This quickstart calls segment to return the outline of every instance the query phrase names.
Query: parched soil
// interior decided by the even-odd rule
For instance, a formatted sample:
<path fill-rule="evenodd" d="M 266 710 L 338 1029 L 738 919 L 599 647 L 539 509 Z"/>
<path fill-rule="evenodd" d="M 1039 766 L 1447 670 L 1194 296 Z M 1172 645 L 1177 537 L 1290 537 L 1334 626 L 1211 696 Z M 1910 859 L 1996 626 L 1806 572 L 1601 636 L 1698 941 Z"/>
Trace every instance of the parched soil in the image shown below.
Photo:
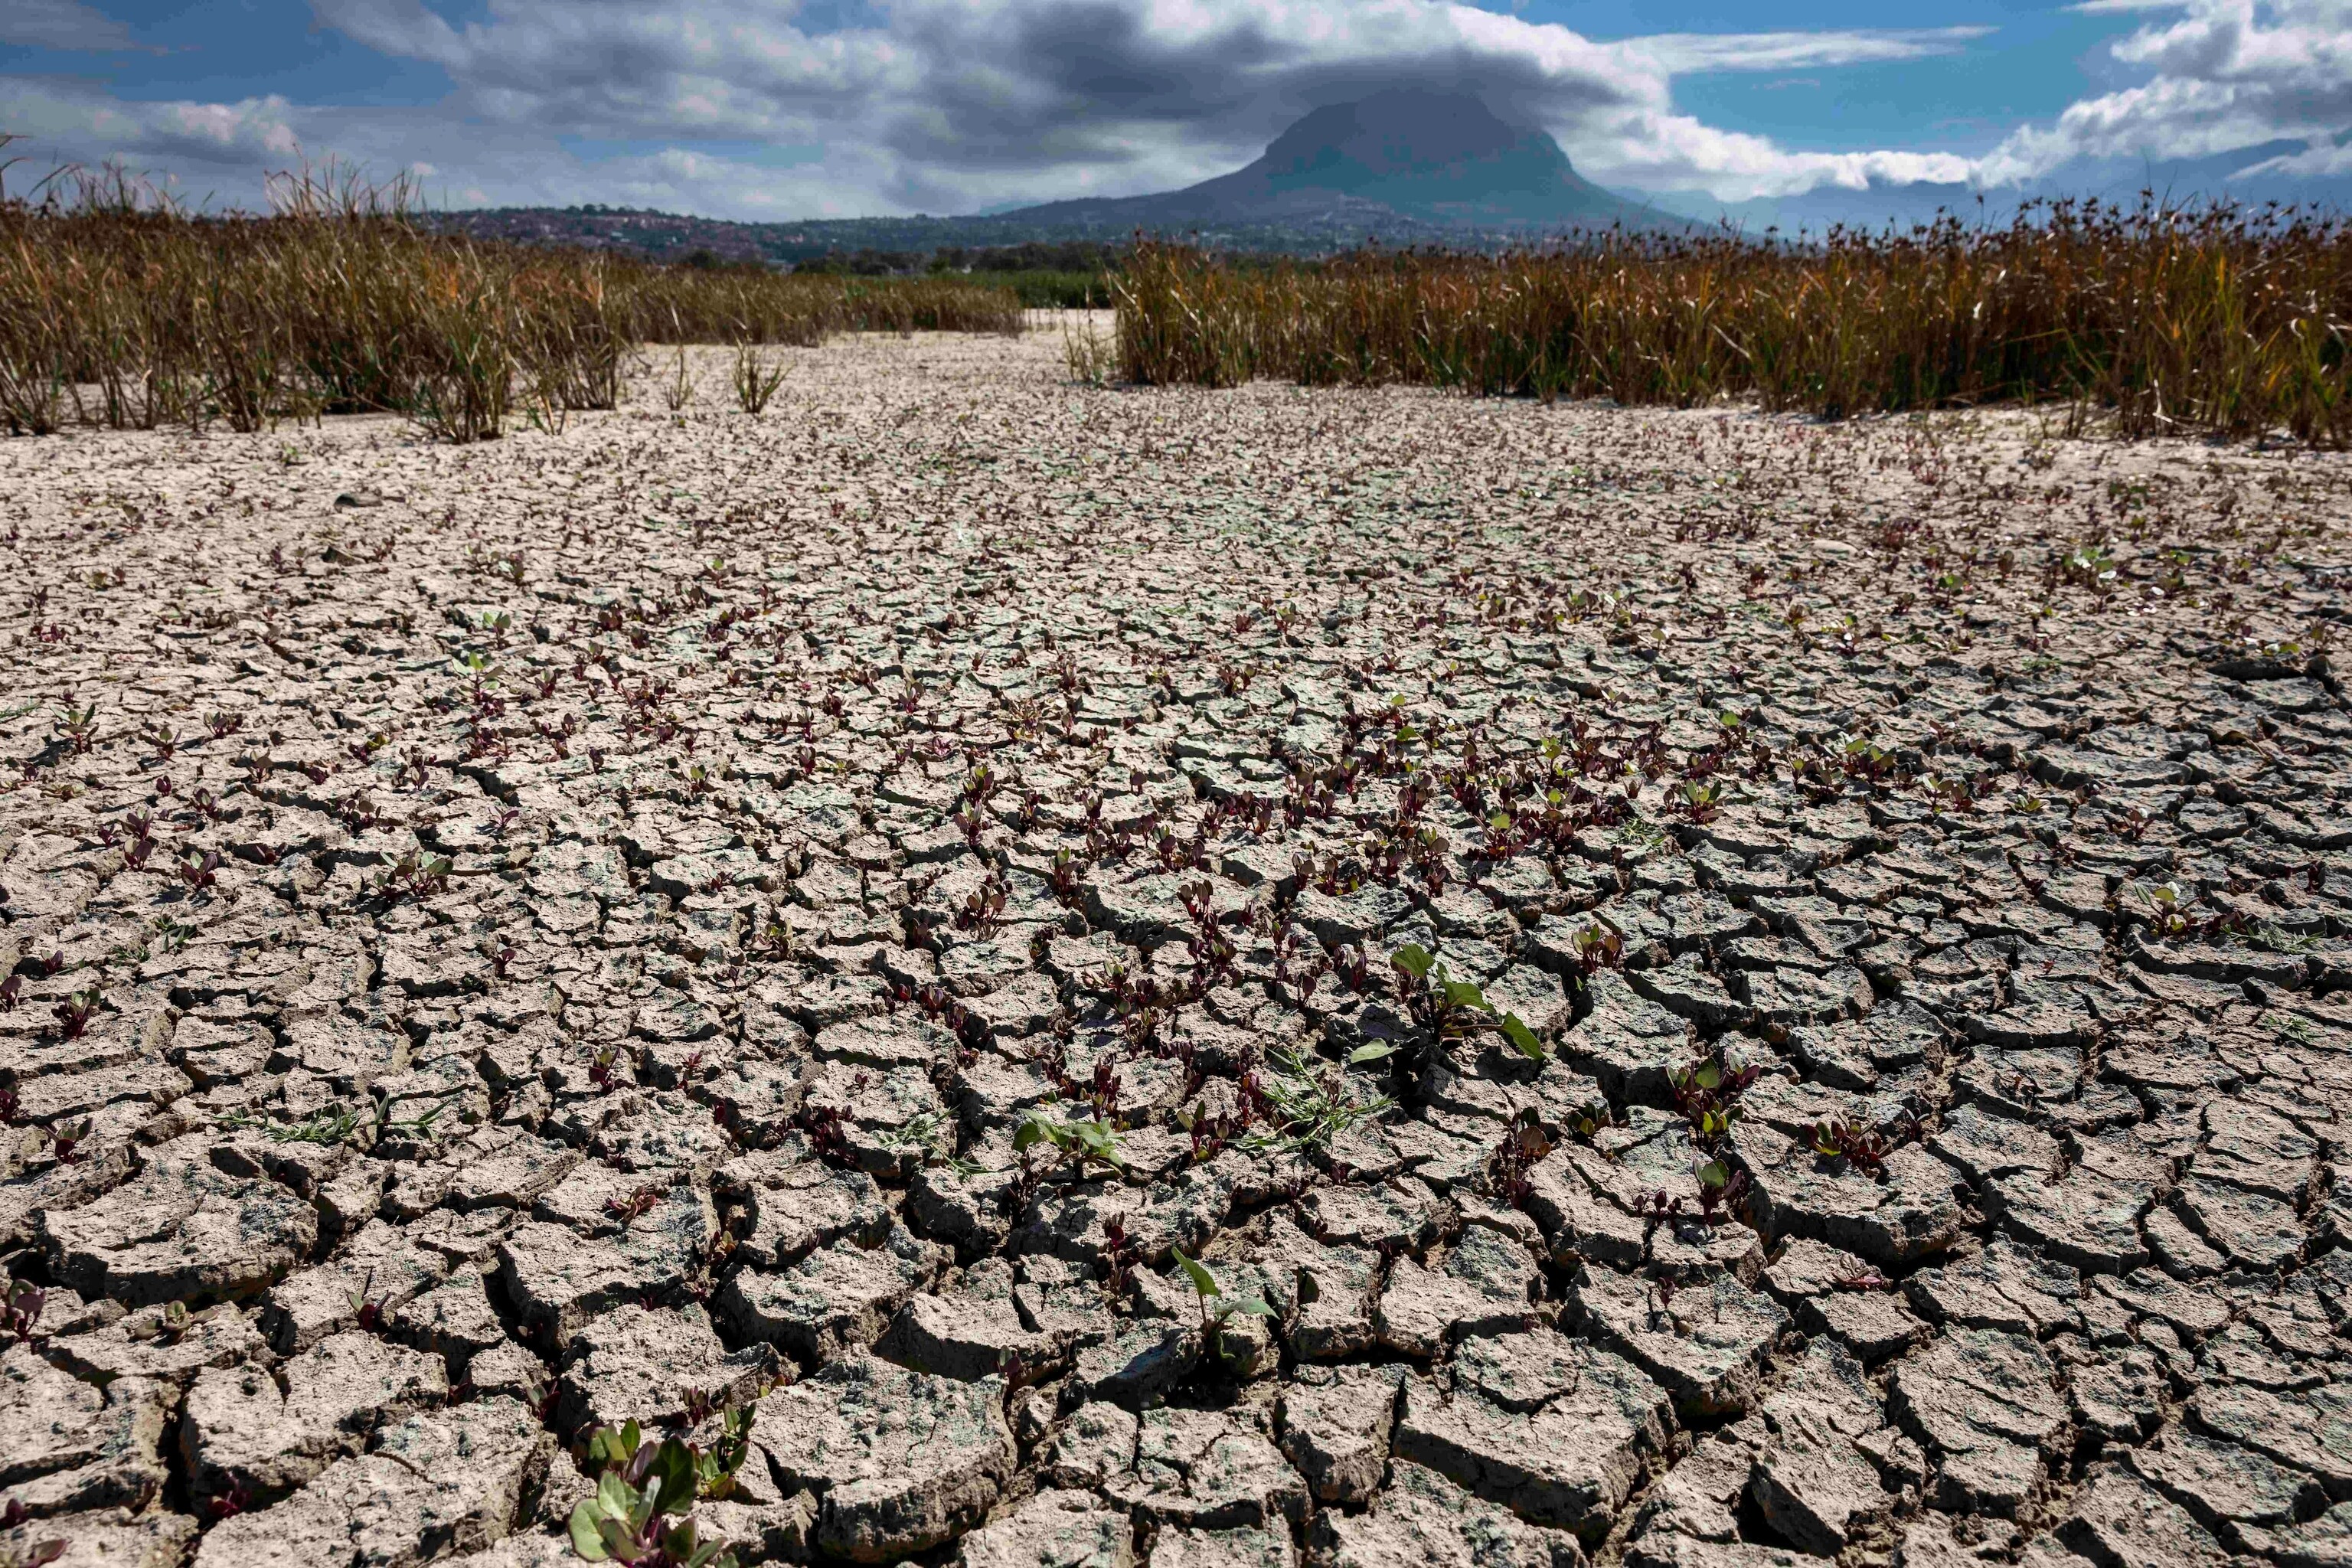
<path fill-rule="evenodd" d="M 2343 1562 L 2352 1551 L 2352 719 L 2327 649 L 2347 616 L 2346 458 L 2066 437 L 2031 412 L 1843 424 L 1347 391 L 1080 389 L 1050 331 L 1018 339 L 855 339 L 802 353 L 764 416 L 734 413 L 719 354 L 677 413 L 655 366 L 629 408 L 456 449 L 381 419 L 251 436 L 93 435 L 0 443 L 0 992 L 3 1552 L 150 1568 L 562 1563 L 593 1428 L 633 1420 L 713 1445 L 726 1410 L 753 1407 L 751 1455 L 696 1523 L 753 1561 L 1380 1565 Z"/>

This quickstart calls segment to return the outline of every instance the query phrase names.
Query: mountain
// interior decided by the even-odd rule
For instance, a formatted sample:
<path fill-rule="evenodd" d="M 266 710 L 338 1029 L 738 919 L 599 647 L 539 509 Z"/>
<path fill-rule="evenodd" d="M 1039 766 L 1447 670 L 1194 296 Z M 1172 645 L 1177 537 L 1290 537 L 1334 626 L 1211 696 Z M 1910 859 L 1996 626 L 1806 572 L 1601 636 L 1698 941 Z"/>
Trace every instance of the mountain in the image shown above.
<path fill-rule="evenodd" d="M 1140 196 L 1061 201 L 996 215 L 1004 219 L 1099 229 L 1139 227 L 1150 229 L 1324 223 L 1372 230 L 1433 226 L 1447 229 L 1517 230 L 1655 225 L 1663 216 L 1622 199 L 1579 175 L 1549 132 L 1505 121 L 1475 95 L 1400 89 L 1315 110 L 1283 132 L 1259 159 L 1241 170 L 1177 191 Z"/>
<path fill-rule="evenodd" d="M 1224 248 L 1315 256 L 1349 249 L 1371 237 L 1390 245 L 1501 249 L 1534 237 L 1575 228 L 1689 226 L 1688 215 L 1625 201 L 1579 175 L 1549 132 L 1503 120 L 1474 95 L 1398 89 L 1316 110 L 1288 127 L 1248 166 L 1179 191 L 1130 197 L 1068 200 L 979 215 L 742 223 L 605 206 L 456 211 L 424 215 L 434 226 L 486 239 L 605 248 L 671 263 L 702 252 L 716 259 L 791 265 L 857 258 L 900 270 L 918 269 L 940 251 L 1050 242 L 1125 243 L 1137 229 L 1161 234 L 1198 233 Z"/>

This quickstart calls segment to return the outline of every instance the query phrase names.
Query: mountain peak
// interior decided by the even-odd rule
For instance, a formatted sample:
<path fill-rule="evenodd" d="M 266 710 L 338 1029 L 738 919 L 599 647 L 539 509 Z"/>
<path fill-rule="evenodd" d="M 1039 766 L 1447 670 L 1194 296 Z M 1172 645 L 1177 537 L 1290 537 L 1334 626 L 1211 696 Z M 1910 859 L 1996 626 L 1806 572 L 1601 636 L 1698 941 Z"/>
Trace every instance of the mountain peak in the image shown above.
<path fill-rule="evenodd" d="M 1058 203 L 1007 216 L 1035 217 L 1080 216 L 1146 226 L 1289 221 L 1315 217 L 1342 217 L 1376 225 L 1382 216 L 1423 225 L 1481 228 L 1561 228 L 1645 221 L 1642 211 L 1580 176 L 1548 131 L 1506 121 L 1475 94 L 1398 87 L 1313 110 L 1278 134 L 1260 158 L 1240 170 L 1179 191 L 1138 197 Z"/>
<path fill-rule="evenodd" d="M 1277 177 L 1297 178 L 1316 174 L 1334 177 L 1388 176 L 1431 170 L 1454 163 L 1502 154 L 1516 146 L 1525 134 L 1498 117 L 1475 95 L 1394 88 L 1357 100 L 1319 107 L 1291 125 L 1269 145 L 1258 163 Z"/>

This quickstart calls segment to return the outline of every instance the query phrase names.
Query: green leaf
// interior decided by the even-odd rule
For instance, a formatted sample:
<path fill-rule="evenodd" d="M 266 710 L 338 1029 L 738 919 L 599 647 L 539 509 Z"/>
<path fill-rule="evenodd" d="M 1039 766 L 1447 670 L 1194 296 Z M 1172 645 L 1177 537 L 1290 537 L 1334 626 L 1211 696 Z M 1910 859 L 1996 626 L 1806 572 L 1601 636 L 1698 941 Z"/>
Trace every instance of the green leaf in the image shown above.
<path fill-rule="evenodd" d="M 1719 1088 L 1723 1080 L 1721 1070 L 1714 1061 L 1708 1060 L 1701 1063 L 1692 1073 L 1692 1079 L 1701 1089 L 1711 1090 Z"/>
<path fill-rule="evenodd" d="M 1445 999 L 1450 1005 L 1473 1008 L 1491 1013 L 1493 1009 L 1477 984 L 1465 981 L 1455 981 L 1441 976 L 1440 984 Z"/>
<path fill-rule="evenodd" d="M 1202 1297 L 1218 1296 L 1222 1294 L 1221 1288 L 1213 1274 L 1202 1264 L 1189 1257 L 1181 1248 L 1171 1248 L 1172 1254 L 1187 1276 L 1197 1294 Z"/>
<path fill-rule="evenodd" d="M 1362 1065 L 1383 1059 L 1394 1054 L 1395 1046 L 1388 1044 L 1360 1046 L 1349 1054 L 1349 1066 Z"/>
<path fill-rule="evenodd" d="M 1514 1014 L 1505 1014 L 1500 1026 L 1502 1033 L 1510 1043 L 1529 1059 L 1540 1061 L 1544 1056 L 1544 1048 L 1540 1041 L 1528 1026 Z"/>
<path fill-rule="evenodd" d="M 625 1518 L 638 1500 L 638 1493 L 618 1473 L 608 1470 L 600 1478 L 594 1501 L 600 1512 L 610 1517 Z"/>
<path fill-rule="evenodd" d="M 1727 1184 L 1729 1171 L 1722 1161 L 1710 1161 L 1697 1169 L 1696 1178 L 1703 1188 L 1721 1188 Z"/>
<path fill-rule="evenodd" d="M 1013 1142 L 1015 1152 L 1024 1152 L 1046 1140 L 1048 1135 L 1045 1125 L 1034 1117 L 1023 1122 L 1017 1130 Z"/>
<path fill-rule="evenodd" d="M 692 1506 L 698 1489 L 695 1457 L 690 1447 L 677 1438 L 665 1439 L 654 1461 L 653 1473 L 657 1481 L 656 1512 L 664 1514 L 681 1513 Z"/>
<path fill-rule="evenodd" d="M 574 1553 L 588 1562 L 606 1562 L 609 1556 L 599 1531 L 599 1517 L 595 1500 L 580 1502 L 570 1516 L 569 1531 Z"/>
<path fill-rule="evenodd" d="M 1256 1295 L 1229 1300 L 1227 1306 L 1228 1312 L 1269 1318 L 1278 1317 L 1277 1310 Z"/>
<path fill-rule="evenodd" d="M 1426 977 L 1434 964 L 1434 959 L 1428 952 L 1418 944 L 1408 944 L 1391 955 L 1392 963 L 1418 979 Z"/>
<path fill-rule="evenodd" d="M 610 1426 L 600 1426 L 591 1436 L 588 1452 L 591 1463 L 601 1468 L 625 1466 L 635 1451 L 641 1439 L 640 1429 L 633 1419 L 619 1430 Z"/>

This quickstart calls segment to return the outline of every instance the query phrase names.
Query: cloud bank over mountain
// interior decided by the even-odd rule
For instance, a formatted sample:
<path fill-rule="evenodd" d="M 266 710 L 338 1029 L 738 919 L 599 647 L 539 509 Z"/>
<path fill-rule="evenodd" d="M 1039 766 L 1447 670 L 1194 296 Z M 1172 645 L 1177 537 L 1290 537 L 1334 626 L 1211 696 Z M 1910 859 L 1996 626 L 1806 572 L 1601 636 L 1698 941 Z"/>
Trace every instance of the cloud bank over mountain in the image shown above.
<path fill-rule="evenodd" d="M 2118 18 L 2101 68 L 2123 81 L 1971 151 L 1908 146 L 1803 147 L 1716 124 L 1677 104 L 1675 84 L 1727 73 L 1828 71 L 1968 51 L 1990 28 L 1781 30 L 1734 36 L 1669 33 L 1601 42 L 1559 24 L 1431 0 L 498 0 L 462 21 L 417 0 L 312 0 L 315 26 L 378 56 L 439 73 L 447 89 L 437 101 L 376 105 L 304 101 L 280 94 L 144 102 L 117 93 L 100 74 L 20 68 L 0 79 L 6 123 L 46 154 L 174 171 L 185 191 L 251 201 L 261 172 L 299 154 L 353 158 L 379 174 L 411 169 L 434 195 L 458 205 L 592 202 L 672 206 L 745 218 L 970 211 L 1025 202 L 1169 190 L 1240 168 L 1304 113 L 1386 89 L 1475 93 L 1507 120 L 1549 129 L 1582 174 L 1611 188 L 1722 203 L 1906 185 L 2017 187 L 2097 160 L 2243 156 L 2243 169 L 2281 177 L 2352 175 L 2352 0 L 2097 0 L 2076 10 Z M 18 0 L 0 16 L 0 39 L 54 67 L 61 52 L 134 47 L 131 29 L 79 0 Z"/>

